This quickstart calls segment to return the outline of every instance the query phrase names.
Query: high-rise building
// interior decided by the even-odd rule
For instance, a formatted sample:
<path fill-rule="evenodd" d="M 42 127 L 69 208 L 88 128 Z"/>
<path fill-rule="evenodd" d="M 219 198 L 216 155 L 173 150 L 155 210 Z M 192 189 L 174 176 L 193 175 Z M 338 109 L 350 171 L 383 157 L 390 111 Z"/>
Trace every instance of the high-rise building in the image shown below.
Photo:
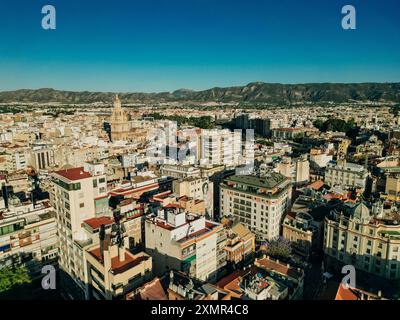
<path fill-rule="evenodd" d="M 236 131 L 232 132 L 226 129 L 222 130 L 212 129 L 214 130 L 202 130 L 201 137 L 201 157 L 200 164 L 217 165 L 236 166 L 242 163 L 242 143 L 241 132 Z"/>
<path fill-rule="evenodd" d="M 68 275 L 71 279 L 65 282 L 75 286 L 70 290 L 67 290 L 78 294 L 78 298 L 83 298 L 86 291 L 86 278 L 82 247 L 75 241 L 82 241 L 86 240 L 82 224 L 85 220 L 106 214 L 108 211 L 108 205 L 106 179 L 104 172 L 104 165 L 95 163 L 85 163 L 84 167 L 75 168 L 57 171 L 52 174 L 52 190 L 50 194 L 51 202 L 57 214 L 59 242 L 60 246 L 59 257 L 59 262 L 62 275 Z"/>
<path fill-rule="evenodd" d="M 232 216 L 252 231 L 256 236 L 258 240 L 269 240 L 279 237 L 281 219 L 283 215 L 287 211 L 291 196 L 291 181 L 280 173 L 272 172 L 262 177 L 252 176 L 232 176 L 227 178 L 224 182 L 220 184 L 220 204 L 221 216 L 231 217 Z"/>

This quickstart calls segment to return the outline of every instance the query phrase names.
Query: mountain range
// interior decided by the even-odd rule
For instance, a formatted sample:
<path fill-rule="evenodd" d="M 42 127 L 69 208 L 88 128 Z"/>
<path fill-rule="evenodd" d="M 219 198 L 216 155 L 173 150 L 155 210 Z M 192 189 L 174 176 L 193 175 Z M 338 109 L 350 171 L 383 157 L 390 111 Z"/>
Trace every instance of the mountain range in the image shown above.
<path fill-rule="evenodd" d="M 383 102 L 400 102 L 400 83 L 356 83 L 352 84 L 332 83 L 288 84 L 253 82 L 243 86 L 227 87 L 223 88 L 217 87 L 206 90 L 198 91 L 182 89 L 173 92 L 145 93 L 136 92 L 128 93 L 118 93 L 123 103 L 156 102 L 184 101 L 189 102 L 221 102 L 252 103 L 282 104 L 305 103 L 332 102 L 336 103 L 364 101 Z M 115 93 L 110 92 L 64 91 L 47 88 L 34 90 L 26 89 L 0 92 L 0 103 L 15 102 L 28 102 L 49 103 L 53 102 L 74 104 L 99 102 L 110 103 Z"/>

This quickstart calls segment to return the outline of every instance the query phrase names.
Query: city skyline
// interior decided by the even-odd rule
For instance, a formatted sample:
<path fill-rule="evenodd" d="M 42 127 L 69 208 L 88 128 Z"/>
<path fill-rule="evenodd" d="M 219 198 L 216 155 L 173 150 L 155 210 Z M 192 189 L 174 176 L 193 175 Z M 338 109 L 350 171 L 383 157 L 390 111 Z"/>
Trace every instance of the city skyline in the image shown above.
<path fill-rule="evenodd" d="M 182 1 L 167 2 L 158 0 L 141 3 L 120 0 L 113 4 L 96 3 L 96 10 L 92 10 L 94 4 L 91 0 L 84 3 L 52 1 L 57 13 L 57 30 L 45 30 L 41 28 L 41 9 L 44 3 L 28 3 L 24 1 L 4 2 L 0 7 L 0 35 L 3 40 L 0 45 L 0 90 L 51 88 L 76 91 L 159 92 L 185 88 L 195 90 L 243 85 L 259 81 L 270 83 L 326 83 L 399 82 L 400 62 L 398 58 L 400 50 L 399 22 L 395 13 L 399 11 L 399 4 L 395 1 L 353 1 L 357 14 L 357 30 L 343 30 L 341 26 L 341 8 L 348 3 L 342 0 L 330 3 L 311 1 L 307 6 L 288 0 L 277 3 L 253 0 L 245 5 L 238 2 L 220 1 L 216 3 L 206 1 L 186 3 Z"/>

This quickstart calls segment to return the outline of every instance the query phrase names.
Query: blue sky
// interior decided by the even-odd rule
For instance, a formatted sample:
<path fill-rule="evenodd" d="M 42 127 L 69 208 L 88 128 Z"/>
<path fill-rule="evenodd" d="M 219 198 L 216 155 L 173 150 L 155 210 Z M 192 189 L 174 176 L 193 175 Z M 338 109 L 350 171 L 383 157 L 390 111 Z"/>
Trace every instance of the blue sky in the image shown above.
<path fill-rule="evenodd" d="M 300 0 L 128 0 L 98 1 L 90 0 L 0 0 L 0 90 L 49 87 L 68 90 L 113 91 L 170 91 L 181 88 L 204 89 L 216 86 L 242 85 L 254 81 L 289 83 L 330 82 L 400 82 L 400 0 Z M 57 11 L 57 29 L 49 31 L 41 29 L 41 8 L 48 3 L 54 5 Z M 341 8 L 347 4 L 355 5 L 357 12 L 357 30 L 343 30 L 341 26 Z"/>

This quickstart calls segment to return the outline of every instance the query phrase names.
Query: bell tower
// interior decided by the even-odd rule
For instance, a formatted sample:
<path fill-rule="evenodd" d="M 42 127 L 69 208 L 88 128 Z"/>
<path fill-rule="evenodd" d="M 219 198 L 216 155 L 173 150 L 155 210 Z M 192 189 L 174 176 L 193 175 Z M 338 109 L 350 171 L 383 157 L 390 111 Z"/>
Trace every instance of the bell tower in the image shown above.
<path fill-rule="evenodd" d="M 110 120 L 111 128 L 111 140 L 113 141 L 124 140 L 128 140 L 129 130 L 128 116 L 123 108 L 120 100 L 117 93 L 113 102 L 113 106 L 114 106 Z"/>

